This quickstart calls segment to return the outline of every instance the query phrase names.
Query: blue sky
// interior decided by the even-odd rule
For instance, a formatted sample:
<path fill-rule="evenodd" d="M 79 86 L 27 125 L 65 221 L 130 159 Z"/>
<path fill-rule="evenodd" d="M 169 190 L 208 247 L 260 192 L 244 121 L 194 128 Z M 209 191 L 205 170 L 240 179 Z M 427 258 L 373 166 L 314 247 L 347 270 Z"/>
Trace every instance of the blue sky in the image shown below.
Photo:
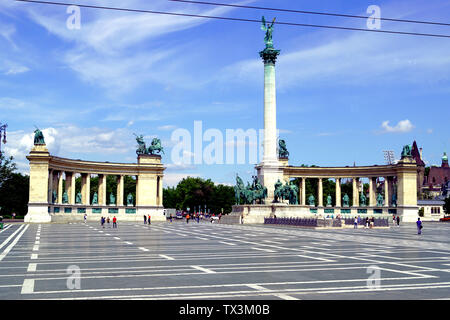
<path fill-rule="evenodd" d="M 81 29 L 68 30 L 66 7 L 33 4 L 2 0 L 0 7 L 0 121 L 8 123 L 8 142 L 2 149 L 15 157 L 21 171 L 28 171 L 26 155 L 29 151 L 35 125 L 44 130 L 47 144 L 52 154 L 68 158 L 116 162 L 136 162 L 134 133 L 144 134 L 148 145 L 153 135 L 161 138 L 166 150 L 163 160 L 167 166 L 165 185 L 174 185 L 184 176 L 200 176 L 221 183 L 233 184 L 236 172 L 248 181 L 254 172 L 252 163 L 236 165 L 175 164 L 171 162 L 172 132 L 179 127 L 193 132 L 194 121 L 202 121 L 203 129 L 213 128 L 225 133 L 226 129 L 261 129 L 263 125 L 263 64 L 258 54 L 264 47 L 264 34 L 258 23 L 236 22 L 147 14 L 119 12 L 81 8 Z M 403 145 L 416 141 L 423 149 L 425 163 L 440 165 L 443 151 L 450 152 L 450 54 L 450 39 L 383 34 L 275 25 L 274 46 L 281 51 L 277 64 L 277 125 L 290 153 L 290 164 L 314 164 L 323 166 L 367 165 L 384 164 L 383 150 L 393 150 L 398 158 Z M 382 17 L 450 22 L 450 1 L 314 1 L 257 0 L 226 3 L 365 15 L 368 5 L 379 5 Z M 278 21 L 366 28 L 365 20 L 195 5 L 164 0 L 140 1 L 135 0 L 109 1 L 84 0 L 79 3 L 255 19 L 277 17 Z M 382 22 L 382 30 L 450 34 L 450 27 Z"/>

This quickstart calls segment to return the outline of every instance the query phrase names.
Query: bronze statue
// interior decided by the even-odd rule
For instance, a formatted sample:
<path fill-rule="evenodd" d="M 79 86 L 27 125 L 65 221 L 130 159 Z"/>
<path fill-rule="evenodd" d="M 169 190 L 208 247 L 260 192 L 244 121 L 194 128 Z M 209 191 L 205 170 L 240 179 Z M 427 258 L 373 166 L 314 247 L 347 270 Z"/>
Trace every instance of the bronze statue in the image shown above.
<path fill-rule="evenodd" d="M 265 36 L 264 41 L 266 45 L 266 48 L 273 48 L 273 39 L 272 41 L 273 26 L 276 18 L 275 17 L 270 25 L 269 22 L 266 26 L 266 22 L 264 16 L 262 18 L 262 24 L 261 29 L 264 31 L 266 31 L 266 35 Z"/>
<path fill-rule="evenodd" d="M 34 145 L 45 145 L 45 142 L 43 134 L 41 130 L 38 130 L 40 129 L 36 127 L 36 130 L 34 132 Z"/>

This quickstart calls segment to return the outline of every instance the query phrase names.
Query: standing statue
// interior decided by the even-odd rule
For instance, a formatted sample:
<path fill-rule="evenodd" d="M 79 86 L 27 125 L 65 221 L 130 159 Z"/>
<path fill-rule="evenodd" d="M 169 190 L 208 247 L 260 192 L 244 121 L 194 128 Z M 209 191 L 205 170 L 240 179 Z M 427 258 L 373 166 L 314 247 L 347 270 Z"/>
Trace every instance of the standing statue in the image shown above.
<path fill-rule="evenodd" d="M 273 45 L 272 35 L 273 31 L 273 26 L 276 18 L 275 17 L 270 25 L 268 22 L 266 26 L 266 21 L 263 15 L 262 20 L 262 24 L 261 29 L 264 31 L 266 31 L 266 35 L 265 36 L 264 41 L 266 45 L 266 48 L 274 48 Z"/>
<path fill-rule="evenodd" d="M 45 145 L 45 142 L 43 134 L 41 130 L 38 130 L 40 129 L 36 127 L 36 130 L 34 132 L 34 145 Z"/>
<path fill-rule="evenodd" d="M 367 205 L 367 199 L 363 192 L 362 192 L 360 196 L 360 206 L 362 207 L 366 207 Z"/>
<path fill-rule="evenodd" d="M 283 186 L 282 182 L 278 179 L 274 186 L 275 187 L 274 192 L 274 202 L 280 202 L 281 199 L 282 201 L 283 195 Z"/>
<path fill-rule="evenodd" d="M 397 207 L 397 196 L 395 192 L 394 192 L 392 196 L 392 205 L 390 206 L 394 207 Z"/>
<path fill-rule="evenodd" d="M 315 199 L 314 195 L 312 195 L 308 198 L 308 202 L 310 206 L 315 206 Z"/>
<path fill-rule="evenodd" d="M 384 200 L 382 195 L 380 194 L 382 193 L 379 193 L 376 200 L 377 202 L 377 207 L 382 207 L 383 205 Z"/>
<path fill-rule="evenodd" d="M 116 201 L 114 194 L 111 192 L 110 195 L 110 201 L 109 199 L 110 205 L 115 205 Z"/>
<path fill-rule="evenodd" d="M 299 190 L 297 185 L 292 181 L 291 180 L 290 184 L 289 204 L 297 205 L 298 203 L 298 194 Z"/>
<path fill-rule="evenodd" d="M 285 140 L 280 139 L 279 142 L 279 149 L 278 154 L 279 152 L 279 158 L 287 158 L 289 157 L 289 153 L 287 149 Z"/>
<path fill-rule="evenodd" d="M 57 199 L 57 194 L 56 190 L 53 190 L 52 193 L 52 203 L 55 203 Z"/>
<path fill-rule="evenodd" d="M 332 198 L 329 194 L 327 197 L 327 202 L 326 206 L 328 207 L 332 207 Z"/>
<path fill-rule="evenodd" d="M 131 193 L 129 193 L 127 197 L 127 206 L 133 206 L 133 197 Z"/>
<path fill-rule="evenodd" d="M 343 198 L 343 207 L 349 207 L 349 200 L 350 200 L 348 195 L 346 193 Z"/>
<path fill-rule="evenodd" d="M 93 197 L 92 204 L 98 204 L 98 197 L 97 192 L 94 192 Z"/>
<path fill-rule="evenodd" d="M 265 200 L 266 197 L 267 199 L 267 188 L 263 186 L 262 185 L 259 180 L 257 176 L 253 176 L 253 182 L 252 187 L 254 200 L 259 202 L 259 204 L 264 204 Z"/>
<path fill-rule="evenodd" d="M 243 182 L 241 178 L 236 173 L 236 184 L 234 188 L 235 194 L 235 204 L 238 205 L 240 204 L 241 200 L 241 195 L 243 195 L 245 187 Z"/>
<path fill-rule="evenodd" d="M 63 204 L 67 204 L 68 202 L 68 196 L 66 190 L 63 194 L 62 198 L 62 202 Z"/>
<path fill-rule="evenodd" d="M 81 204 L 82 202 L 82 196 L 80 192 L 78 192 L 76 196 L 75 203 L 77 204 Z"/>

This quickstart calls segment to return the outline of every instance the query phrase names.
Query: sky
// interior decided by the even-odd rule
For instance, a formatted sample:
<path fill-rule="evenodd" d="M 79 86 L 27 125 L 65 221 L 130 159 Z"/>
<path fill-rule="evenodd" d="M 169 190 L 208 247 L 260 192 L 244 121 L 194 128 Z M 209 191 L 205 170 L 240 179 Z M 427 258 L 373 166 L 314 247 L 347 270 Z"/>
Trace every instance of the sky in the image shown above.
<path fill-rule="evenodd" d="M 35 125 L 42 130 L 50 153 L 55 156 L 83 160 L 133 163 L 137 162 L 135 134 L 143 135 L 148 146 L 154 136 L 161 139 L 165 152 L 162 158 L 165 168 L 164 186 L 173 186 L 184 177 L 195 176 L 230 185 L 234 185 L 236 173 L 249 182 L 257 162 L 250 156 L 242 163 L 195 161 L 194 140 L 203 142 L 199 153 L 205 153 L 212 142 L 203 134 L 208 131 L 222 134 L 223 154 L 239 144 L 226 138 L 227 130 L 263 130 L 264 65 L 258 53 L 264 48 L 264 34 L 259 23 L 231 21 L 142 13 L 80 8 L 78 29 L 73 11 L 67 11 L 68 7 L 0 0 L 0 123 L 7 123 L 7 144 L 1 150 L 14 158 L 21 172 L 30 172 L 26 156 L 32 148 Z M 398 159 L 404 145 L 417 141 L 427 165 L 440 165 L 443 152 L 450 152 L 450 38 L 425 37 L 280 25 L 275 25 L 273 39 L 275 48 L 281 50 L 276 66 L 277 102 L 277 126 L 280 138 L 286 141 L 291 165 L 343 166 L 385 164 L 383 150 L 392 150 Z M 238 1 L 222 0 L 224 3 L 369 16 L 367 9 L 371 4 L 380 7 L 381 17 L 450 23 L 450 1 L 368 1 L 256 0 Z M 341 26 L 367 29 L 367 20 L 182 3 L 165 0 L 80 0 L 75 3 L 259 20 L 263 14 L 269 22 L 275 16 L 277 21 Z M 450 27 L 381 21 L 381 30 L 445 34 L 450 35 Z M 186 158 L 182 163 L 175 161 L 174 150 L 179 151 L 180 143 L 176 132 L 188 132 L 191 136 L 190 147 L 180 153 Z M 246 142 L 244 147 L 262 149 L 259 140 Z M 203 128 L 196 137 L 196 123 Z"/>

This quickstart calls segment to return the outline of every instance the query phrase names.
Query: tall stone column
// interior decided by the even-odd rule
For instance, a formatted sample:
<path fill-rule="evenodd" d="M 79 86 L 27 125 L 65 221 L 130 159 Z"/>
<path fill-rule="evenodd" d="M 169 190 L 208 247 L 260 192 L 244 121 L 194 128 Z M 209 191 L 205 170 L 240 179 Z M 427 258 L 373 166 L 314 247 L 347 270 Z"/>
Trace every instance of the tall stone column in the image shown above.
<path fill-rule="evenodd" d="M 163 205 L 163 176 L 161 176 L 163 175 L 159 176 L 159 201 L 158 205 L 161 206 Z"/>
<path fill-rule="evenodd" d="M 75 193 L 75 187 L 74 178 L 74 173 L 72 172 L 65 172 L 65 178 L 66 176 L 65 183 L 65 192 L 67 193 L 68 199 L 68 204 L 74 204 L 75 202 L 75 197 L 71 195 Z"/>
<path fill-rule="evenodd" d="M 124 192 L 124 177 L 123 175 L 119 175 L 118 177 L 117 175 L 117 194 L 116 192 L 117 197 L 116 202 L 118 206 L 123 206 Z"/>
<path fill-rule="evenodd" d="M 263 185 L 267 188 L 268 193 L 267 202 L 269 203 L 273 201 L 274 197 L 274 186 L 278 179 L 283 180 L 283 175 L 278 158 L 277 149 L 276 114 L 276 93 L 275 70 L 275 63 L 280 51 L 269 47 L 267 47 L 259 53 L 264 62 L 264 133 L 263 148 L 264 150 L 262 163 L 258 169 L 258 176 Z"/>
<path fill-rule="evenodd" d="M 354 178 L 352 179 L 353 187 L 353 207 L 358 207 L 359 205 L 359 178 Z"/>
<path fill-rule="evenodd" d="M 389 177 L 385 177 L 384 186 L 385 196 L 384 201 L 384 205 L 385 207 L 389 207 L 390 202 L 389 200 L 391 196 L 389 189 L 389 182 L 388 184 Z"/>
<path fill-rule="evenodd" d="M 90 205 L 90 174 L 83 173 L 82 176 L 81 185 L 82 203 L 86 205 Z"/>
<path fill-rule="evenodd" d="M 376 177 L 370 177 L 369 180 L 369 206 L 374 207 L 376 206 Z"/>
<path fill-rule="evenodd" d="M 48 192 L 48 203 L 52 203 L 52 199 L 53 183 L 53 173 L 54 173 L 52 169 L 50 169 L 49 171 Z"/>
<path fill-rule="evenodd" d="M 389 206 L 391 206 L 393 205 L 392 200 L 392 198 L 394 194 L 394 177 L 389 177 L 388 184 L 388 189 L 389 197 L 388 202 Z"/>
<path fill-rule="evenodd" d="M 319 207 L 323 207 L 323 180 L 322 178 L 318 178 L 318 205 Z"/>
<path fill-rule="evenodd" d="M 417 195 L 417 165 L 414 159 L 409 156 L 405 156 L 398 162 L 397 167 L 397 197 L 398 201 L 397 206 L 397 213 L 401 215 L 402 221 L 407 222 L 413 222 L 417 221 L 418 216 Z"/>
<path fill-rule="evenodd" d="M 62 204 L 63 189 L 63 171 L 60 171 L 59 174 L 58 181 L 58 185 L 57 202 L 58 204 Z"/>
<path fill-rule="evenodd" d="M 301 180 L 301 193 L 302 191 L 301 199 L 301 203 L 304 207 L 306 204 L 306 178 L 302 177 Z"/>
<path fill-rule="evenodd" d="M 102 174 L 99 174 L 98 177 L 98 184 L 99 182 L 98 189 L 98 204 L 101 205 L 105 205 L 107 204 L 106 199 L 106 175 Z"/>
<path fill-rule="evenodd" d="M 336 178 L 336 207 L 341 207 L 341 178 Z"/>

